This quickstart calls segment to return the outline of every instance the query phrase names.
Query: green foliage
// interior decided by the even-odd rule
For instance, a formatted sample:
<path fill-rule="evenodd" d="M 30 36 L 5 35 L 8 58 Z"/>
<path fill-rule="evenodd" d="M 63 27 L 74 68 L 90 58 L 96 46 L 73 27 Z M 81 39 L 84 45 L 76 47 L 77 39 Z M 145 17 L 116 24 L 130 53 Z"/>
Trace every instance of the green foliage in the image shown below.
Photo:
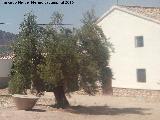
<path fill-rule="evenodd" d="M 39 79 L 40 81 L 38 66 L 42 61 L 42 55 L 41 55 L 39 39 L 40 39 L 39 28 L 36 22 L 36 17 L 30 13 L 24 16 L 26 16 L 26 17 L 20 26 L 21 31 L 20 32 L 18 36 L 17 40 L 12 47 L 14 54 L 13 63 L 11 71 L 11 81 L 9 85 L 9 86 L 11 93 L 21 93 L 25 94 L 25 90 L 28 88 L 35 88 L 36 86 L 35 82 L 36 83 Z"/>
<path fill-rule="evenodd" d="M 23 75 L 16 73 L 15 73 L 13 77 L 12 75 L 11 81 L 9 83 L 9 92 L 13 94 L 26 94 L 26 89 L 31 87 L 30 86 L 30 85 L 31 84 L 27 83 L 31 81 L 27 81 Z"/>
<path fill-rule="evenodd" d="M 77 70 L 77 60 L 78 58 L 77 53 L 77 49 L 76 42 L 77 44 L 77 39 L 75 39 L 74 31 L 72 29 L 64 28 L 61 26 L 57 26 L 55 25 L 54 27 L 50 26 L 48 26 L 45 37 L 44 42 L 44 53 L 46 54 L 45 59 L 45 65 L 43 65 L 41 66 L 42 74 L 42 78 L 48 82 L 54 86 L 52 87 L 61 86 L 59 85 L 65 86 L 65 89 L 68 93 L 70 90 L 77 89 L 74 87 L 76 86 L 71 84 L 77 82 L 78 72 L 76 72 Z M 55 19 L 52 15 L 52 19 L 51 23 L 58 24 L 59 24 L 62 22 L 59 13 L 54 13 L 55 17 Z M 58 15 L 58 19 L 57 17 Z"/>
<path fill-rule="evenodd" d="M 81 89 L 82 89 L 89 94 L 95 94 L 97 86 L 97 81 L 103 85 L 104 84 L 107 77 L 112 76 L 111 70 L 107 67 L 109 63 L 110 55 L 111 50 L 112 52 L 112 45 L 106 38 L 101 28 L 95 24 L 96 18 L 93 9 L 84 15 L 83 24 L 80 29 L 71 28 L 67 28 L 60 25 L 63 20 L 63 15 L 57 12 L 52 15 L 50 24 L 45 28 L 38 27 L 34 15 L 30 14 L 26 17 L 21 25 L 21 31 L 17 41 L 13 47 L 14 52 L 13 67 L 11 71 L 11 76 L 10 89 L 12 93 L 25 93 L 25 90 L 32 87 L 39 91 L 39 89 L 44 87 L 43 90 L 52 91 L 57 87 L 62 86 L 67 93 Z"/>
<path fill-rule="evenodd" d="M 64 86 L 66 92 L 77 91 L 75 90 L 84 89 L 87 93 L 91 94 L 93 94 L 96 92 L 97 84 L 98 79 L 102 85 L 106 79 L 107 74 L 107 70 L 106 72 L 102 71 L 108 66 L 110 56 L 110 52 L 112 49 L 112 45 L 108 41 L 102 31 L 95 23 L 96 20 L 93 9 L 91 12 L 87 12 L 84 16 L 83 22 L 83 26 L 79 29 L 73 29 L 65 28 L 61 26 L 48 26 L 45 34 L 44 45 L 45 61 L 45 65 L 41 65 L 42 74 L 42 78 L 53 85 L 54 87 L 59 86 Z M 52 20 L 51 23 L 58 24 L 62 23 L 62 16 L 64 16 L 59 14 L 60 13 L 56 13 L 52 16 Z"/>
<path fill-rule="evenodd" d="M 80 79 L 81 86 L 86 92 L 90 94 L 94 94 L 96 91 L 97 84 L 96 81 L 100 81 L 100 82 L 103 87 L 103 82 L 104 84 L 107 76 L 112 76 L 112 75 L 111 71 L 108 75 L 108 71 L 106 71 L 107 67 L 109 63 L 110 56 L 110 52 L 113 50 L 112 45 L 106 38 L 102 30 L 95 22 L 98 19 L 95 17 L 94 10 L 92 10 L 85 13 L 84 17 L 83 21 L 82 19 L 83 25 L 79 31 L 78 30 L 79 43 L 81 55 L 80 69 L 81 81 Z"/>

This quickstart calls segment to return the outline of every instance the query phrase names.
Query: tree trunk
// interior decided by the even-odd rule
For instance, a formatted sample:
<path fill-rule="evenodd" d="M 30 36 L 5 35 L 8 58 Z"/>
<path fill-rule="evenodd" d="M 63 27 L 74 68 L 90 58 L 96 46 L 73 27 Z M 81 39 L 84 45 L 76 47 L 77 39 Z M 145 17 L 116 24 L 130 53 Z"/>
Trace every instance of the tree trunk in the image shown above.
<path fill-rule="evenodd" d="M 106 77 L 106 82 L 107 80 L 106 85 L 105 83 L 102 89 L 103 94 L 106 95 L 112 95 L 113 94 L 112 83 L 112 79 L 110 77 Z"/>
<path fill-rule="evenodd" d="M 53 92 L 55 96 L 55 107 L 58 108 L 65 108 L 69 106 L 69 103 L 65 95 L 64 89 L 63 86 L 57 86 L 54 90 Z"/>

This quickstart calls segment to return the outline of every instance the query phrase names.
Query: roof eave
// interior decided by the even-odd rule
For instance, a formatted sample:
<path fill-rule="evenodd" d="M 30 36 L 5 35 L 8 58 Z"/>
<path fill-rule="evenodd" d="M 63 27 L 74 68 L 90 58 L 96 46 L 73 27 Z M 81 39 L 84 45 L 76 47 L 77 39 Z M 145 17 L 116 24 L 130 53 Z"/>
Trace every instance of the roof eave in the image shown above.
<path fill-rule="evenodd" d="M 119 6 L 112 6 L 109 10 L 102 15 L 96 22 L 96 24 L 97 24 L 103 20 L 107 15 L 108 17 L 108 13 L 109 15 L 114 9 L 118 7 Z"/>
<path fill-rule="evenodd" d="M 158 20 L 142 15 L 138 14 L 134 12 L 128 10 L 124 8 L 118 6 L 114 6 L 110 9 L 99 18 L 96 22 L 96 24 L 100 23 L 105 17 L 109 15 L 112 11 L 117 10 L 121 10 L 119 11 L 125 12 L 129 14 L 133 15 L 137 17 L 139 17 L 146 20 L 156 23 L 160 25 L 160 20 Z"/>

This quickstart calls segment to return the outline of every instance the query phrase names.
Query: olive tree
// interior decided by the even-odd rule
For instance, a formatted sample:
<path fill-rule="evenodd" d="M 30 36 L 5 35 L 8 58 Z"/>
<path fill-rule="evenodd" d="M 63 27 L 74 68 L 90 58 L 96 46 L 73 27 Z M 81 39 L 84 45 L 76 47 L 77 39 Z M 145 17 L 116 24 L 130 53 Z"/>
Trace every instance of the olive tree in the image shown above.
<path fill-rule="evenodd" d="M 43 43 L 44 45 L 43 53 L 45 54 L 45 64 L 41 66 L 42 73 L 41 77 L 50 84 L 52 85 L 53 91 L 55 96 L 56 102 L 55 106 L 58 107 L 63 107 L 61 108 L 68 107 L 69 103 L 64 93 L 68 93 L 82 89 L 89 94 L 95 94 L 98 86 L 97 81 L 102 84 L 105 83 L 107 72 L 107 67 L 109 63 L 110 53 L 112 46 L 107 40 L 100 27 L 95 24 L 96 18 L 94 15 L 93 11 L 86 13 L 82 21 L 83 25 L 78 29 L 71 28 L 67 28 L 61 25 L 63 19 L 63 15 L 59 13 L 55 13 L 52 17 L 51 24 L 47 27 Z"/>
<path fill-rule="evenodd" d="M 81 27 L 77 29 L 69 27 L 64 27 L 62 23 L 63 21 L 63 15 L 57 12 L 55 12 L 51 18 L 50 24 L 45 28 L 39 27 L 36 21 L 36 17 L 29 13 L 20 27 L 21 31 L 15 44 L 13 47 L 14 53 L 13 64 L 11 74 L 10 91 L 13 93 L 25 93 L 26 89 L 36 89 L 38 93 L 45 90 L 48 91 L 48 90 L 53 92 L 55 96 L 55 106 L 59 108 L 64 108 L 70 105 L 65 95 L 67 93 L 73 92 L 82 89 L 87 93 L 91 95 L 95 94 L 97 90 L 99 83 L 103 87 L 107 80 L 107 76 L 111 76 L 111 72 L 108 72 L 108 66 L 110 57 L 110 53 L 112 49 L 112 45 L 106 38 L 101 28 L 95 24 L 96 20 L 95 15 L 93 11 L 88 11 L 84 16 Z"/>

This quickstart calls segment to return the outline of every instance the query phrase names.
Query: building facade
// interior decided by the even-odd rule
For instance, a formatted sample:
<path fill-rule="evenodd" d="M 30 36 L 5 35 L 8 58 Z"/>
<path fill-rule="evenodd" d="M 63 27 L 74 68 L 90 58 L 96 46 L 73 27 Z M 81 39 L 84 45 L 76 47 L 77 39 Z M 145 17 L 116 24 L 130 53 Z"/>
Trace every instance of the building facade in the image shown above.
<path fill-rule="evenodd" d="M 9 80 L 9 74 L 12 63 L 12 59 L 5 59 L 1 58 L 0 61 L 0 88 L 2 88 L 6 86 L 7 86 L 7 84 Z"/>
<path fill-rule="evenodd" d="M 120 88 L 124 90 L 131 89 L 141 89 L 142 91 L 155 90 L 160 90 L 160 8 L 149 7 L 129 6 L 113 6 L 110 10 L 105 13 L 97 22 L 97 23 L 102 29 L 104 33 L 109 40 L 113 45 L 115 52 L 111 54 L 110 66 L 113 72 L 114 78 L 112 82 L 112 88 Z"/>

